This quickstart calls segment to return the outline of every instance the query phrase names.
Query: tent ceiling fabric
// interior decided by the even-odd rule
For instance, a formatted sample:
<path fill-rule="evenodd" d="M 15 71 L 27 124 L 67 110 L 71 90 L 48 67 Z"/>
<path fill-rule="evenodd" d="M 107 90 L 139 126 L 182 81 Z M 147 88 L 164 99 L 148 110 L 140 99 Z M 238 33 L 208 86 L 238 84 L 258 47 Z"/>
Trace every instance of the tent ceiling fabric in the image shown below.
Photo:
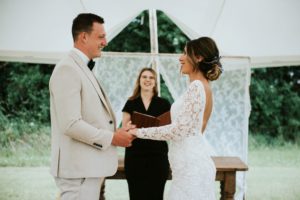
<path fill-rule="evenodd" d="M 163 10 L 191 39 L 200 36 L 211 36 L 216 40 L 223 54 L 227 56 L 243 56 L 250 57 L 252 66 L 300 65 L 300 26 L 298 25 L 300 1 L 294 0 L 275 1 L 271 0 L 209 0 L 191 0 L 183 2 L 179 0 L 121 0 L 48 0 L 28 0 L 24 1 L 12 0 L 0 0 L 0 25 L 1 29 L 0 46 L 0 60 L 13 61 L 29 60 L 50 63 L 59 60 L 62 54 L 66 52 L 72 47 L 71 22 L 76 15 L 81 12 L 91 12 L 104 16 L 108 39 L 110 40 L 129 24 L 131 20 L 144 10 L 149 9 Z"/>
<path fill-rule="evenodd" d="M 71 27 L 71 23 L 74 17 L 82 10 L 80 2 L 68 0 L 61 1 L 57 0 L 52 1 L 48 0 L 27 0 L 23 1 L 13 0 L 1 0 L 0 7 L 0 25 L 1 29 L 0 46 L 0 50 L 17 51 L 44 52 L 54 52 L 61 51 L 59 52 L 67 51 L 72 46 Z"/>

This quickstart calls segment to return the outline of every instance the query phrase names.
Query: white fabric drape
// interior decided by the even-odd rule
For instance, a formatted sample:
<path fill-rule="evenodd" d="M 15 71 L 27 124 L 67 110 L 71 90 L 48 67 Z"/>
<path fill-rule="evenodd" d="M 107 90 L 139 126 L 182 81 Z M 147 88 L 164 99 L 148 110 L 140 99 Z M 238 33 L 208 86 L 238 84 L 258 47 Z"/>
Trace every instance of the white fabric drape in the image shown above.
<path fill-rule="evenodd" d="M 183 76 L 180 71 L 180 67 L 178 59 L 180 57 L 176 55 L 160 55 L 158 61 L 159 69 L 162 76 L 174 100 L 176 100 L 186 89 L 188 84 L 188 80 L 187 76 Z"/>
<path fill-rule="evenodd" d="M 111 102 L 113 110 L 116 114 L 118 124 L 120 124 L 122 120 L 122 109 L 129 96 L 132 94 L 135 82 L 137 78 L 139 71 L 144 67 L 148 67 L 151 60 L 149 56 L 141 54 L 136 55 L 132 54 L 131 55 L 113 54 L 108 55 L 103 55 L 101 59 L 98 60 L 94 72 L 98 80 L 102 85 Z"/>
<path fill-rule="evenodd" d="M 211 145 L 217 156 L 238 156 L 247 164 L 248 144 L 248 123 L 250 111 L 250 99 L 249 95 L 250 73 L 249 59 L 245 57 L 226 57 L 222 59 L 224 71 L 219 80 L 211 82 L 213 92 L 214 106 L 212 115 L 206 129 L 205 136 Z M 96 76 L 103 85 L 106 92 L 111 102 L 117 117 L 118 122 L 121 122 L 122 115 L 121 111 L 126 101 L 131 94 L 140 69 L 149 65 L 153 56 L 149 54 L 132 54 L 106 53 L 97 63 L 95 71 Z M 188 81 L 187 77 L 180 74 L 180 68 L 178 60 L 179 55 L 170 54 L 166 55 L 160 54 L 157 59 L 159 70 L 173 98 L 177 99 L 187 87 Z M 235 199 L 242 200 L 245 190 L 245 173 L 238 173 L 237 178 L 237 190 Z"/>

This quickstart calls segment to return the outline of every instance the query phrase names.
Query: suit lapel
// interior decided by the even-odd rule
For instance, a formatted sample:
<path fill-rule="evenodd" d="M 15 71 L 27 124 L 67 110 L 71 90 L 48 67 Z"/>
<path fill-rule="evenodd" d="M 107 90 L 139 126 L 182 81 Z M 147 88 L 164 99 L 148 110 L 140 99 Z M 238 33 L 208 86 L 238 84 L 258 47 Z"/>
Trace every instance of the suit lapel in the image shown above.
<path fill-rule="evenodd" d="M 71 51 L 70 54 L 70 55 L 81 69 L 90 81 L 97 93 L 102 103 L 111 117 L 113 118 L 114 122 L 115 122 L 115 117 L 112 110 L 108 100 L 103 90 L 100 85 L 100 84 L 94 75 L 82 60 L 77 54 Z M 113 123 L 115 124 L 117 123 Z"/>

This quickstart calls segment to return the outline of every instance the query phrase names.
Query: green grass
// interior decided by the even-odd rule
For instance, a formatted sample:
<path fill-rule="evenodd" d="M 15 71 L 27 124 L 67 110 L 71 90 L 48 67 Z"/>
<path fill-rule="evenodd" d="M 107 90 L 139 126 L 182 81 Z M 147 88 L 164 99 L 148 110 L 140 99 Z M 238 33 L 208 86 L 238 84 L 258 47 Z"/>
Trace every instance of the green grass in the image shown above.
<path fill-rule="evenodd" d="M 10 143 L 10 145 L 6 147 L 0 147 L 0 167 L 12 166 L 17 167 L 28 166 L 26 167 L 33 166 L 48 166 L 50 162 L 50 137 L 46 129 L 46 132 L 42 134 L 32 134 L 24 136 L 16 141 Z"/>
<path fill-rule="evenodd" d="M 249 152 L 249 157 L 248 164 L 253 167 L 281 167 L 285 168 L 294 167 L 300 167 L 300 147 L 295 145 L 284 145 L 286 146 L 272 147 L 261 147 L 254 149 L 250 149 Z"/>
<path fill-rule="evenodd" d="M 300 177 L 300 145 L 284 142 L 283 143 L 282 138 L 273 139 L 271 142 L 270 140 L 261 136 L 249 136 L 249 151 L 248 160 L 249 170 L 247 173 L 246 180 L 247 186 L 246 199 L 252 199 L 289 200 L 300 200 L 300 195 L 299 183 Z"/>
<path fill-rule="evenodd" d="M 300 180 L 300 170 L 299 166 L 297 167 L 275 167 L 277 166 L 271 167 L 251 167 L 250 165 L 250 170 L 247 175 L 247 186 L 246 199 L 253 199 L 257 200 L 261 199 L 268 200 L 300 200 L 299 178 Z"/>
<path fill-rule="evenodd" d="M 269 146 L 263 145 L 250 148 L 249 153 L 249 170 L 246 177 L 247 187 L 246 198 L 251 199 L 290 200 L 299 200 L 300 198 L 299 179 L 300 181 L 300 146 L 287 143 L 280 146 Z"/>
<path fill-rule="evenodd" d="M 19 199 L 26 200 L 52 200 L 56 198 L 58 192 L 52 177 L 49 173 L 49 167 L 50 138 L 48 134 L 38 136 L 31 135 L 16 142 L 11 144 L 10 148 L 0 148 L 0 200 L 7 200 L 5 199 L 15 200 Z M 298 182 L 300 179 L 300 147 L 294 144 L 278 142 L 274 142 L 268 145 L 261 143 L 261 138 L 251 137 L 249 139 L 249 149 L 248 160 L 249 170 L 246 175 L 247 186 L 246 199 L 255 200 L 282 200 L 280 199 L 296 200 L 300 200 L 300 191 Z M 126 181 L 108 180 L 106 183 L 106 200 L 128 200 L 128 193 Z M 120 156 L 123 152 L 122 148 L 118 148 Z M 166 189 L 167 192 L 170 184 L 168 183 Z"/>
<path fill-rule="evenodd" d="M 57 194 L 57 190 L 53 179 L 50 175 L 48 167 L 0 167 L 0 200 L 44 200 L 54 200 Z"/>

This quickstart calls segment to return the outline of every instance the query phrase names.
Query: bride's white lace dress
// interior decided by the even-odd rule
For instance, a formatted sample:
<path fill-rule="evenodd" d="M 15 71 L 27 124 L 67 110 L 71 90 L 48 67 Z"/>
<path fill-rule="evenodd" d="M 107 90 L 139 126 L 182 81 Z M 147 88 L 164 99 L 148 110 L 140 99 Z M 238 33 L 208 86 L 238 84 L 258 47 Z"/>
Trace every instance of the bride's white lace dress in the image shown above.
<path fill-rule="evenodd" d="M 170 190 L 168 194 L 168 200 L 215 200 L 215 179 L 216 171 L 215 166 L 210 156 L 209 146 L 201 132 L 206 99 L 204 87 L 200 80 L 195 80 L 190 84 L 188 89 L 182 97 L 175 101 L 171 108 L 171 112 L 172 124 L 166 126 L 143 129 L 139 129 L 137 132 L 137 137 L 158 140 L 171 140 L 169 151 L 169 159 L 172 171 L 172 181 Z"/>

